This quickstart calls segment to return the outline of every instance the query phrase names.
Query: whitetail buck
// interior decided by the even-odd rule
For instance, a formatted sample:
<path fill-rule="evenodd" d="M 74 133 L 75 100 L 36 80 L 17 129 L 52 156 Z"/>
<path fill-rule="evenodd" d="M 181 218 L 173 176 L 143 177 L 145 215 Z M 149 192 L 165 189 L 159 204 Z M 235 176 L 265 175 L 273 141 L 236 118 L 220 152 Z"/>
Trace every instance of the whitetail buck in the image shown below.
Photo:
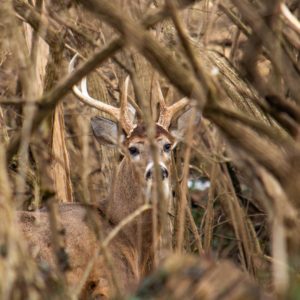
<path fill-rule="evenodd" d="M 87 224 L 88 212 L 92 212 L 99 222 L 99 226 L 104 237 L 121 221 L 141 206 L 145 200 L 145 192 L 152 183 L 153 163 L 145 126 L 141 121 L 135 125 L 129 115 L 126 91 L 120 102 L 120 109 L 103 103 L 90 97 L 87 92 L 86 79 L 82 79 L 81 88 L 74 86 L 73 90 L 80 100 L 87 104 L 111 115 L 114 121 L 98 117 L 93 118 L 91 122 L 94 135 L 101 144 L 117 145 L 120 139 L 118 125 L 121 127 L 123 137 L 122 146 L 124 157 L 118 167 L 110 195 L 105 203 L 101 208 L 78 204 L 59 205 L 59 213 L 65 233 L 66 245 L 65 249 L 69 258 L 70 270 L 66 272 L 67 279 L 70 286 L 78 286 L 89 261 L 99 246 L 99 241 L 94 230 Z M 108 248 L 120 287 L 125 293 L 133 290 L 141 278 L 151 269 L 152 245 L 152 212 L 148 210 L 128 225 L 109 243 Z M 169 130 L 172 119 L 177 115 L 183 112 L 188 103 L 188 99 L 183 99 L 168 107 L 161 97 L 159 119 L 156 125 L 156 134 L 155 139 L 158 151 L 162 185 L 167 197 L 171 198 L 171 184 L 170 177 L 171 153 L 175 140 Z M 55 258 L 51 244 L 51 232 L 49 226 L 49 217 L 47 212 L 41 211 L 37 212 L 19 212 L 19 223 L 34 254 L 41 260 L 45 261 L 52 267 L 55 263 Z M 109 271 L 103 259 L 103 255 L 99 255 L 95 261 L 81 294 L 83 299 L 93 299 L 97 296 L 102 299 L 112 296 Z M 184 131 L 186 122 L 178 120 L 177 124 L 181 124 L 179 130 Z M 72 70 L 73 69 L 75 57 L 70 64 Z M 187 117 L 187 110 L 183 115 Z M 137 242 L 141 236 L 141 243 Z"/>

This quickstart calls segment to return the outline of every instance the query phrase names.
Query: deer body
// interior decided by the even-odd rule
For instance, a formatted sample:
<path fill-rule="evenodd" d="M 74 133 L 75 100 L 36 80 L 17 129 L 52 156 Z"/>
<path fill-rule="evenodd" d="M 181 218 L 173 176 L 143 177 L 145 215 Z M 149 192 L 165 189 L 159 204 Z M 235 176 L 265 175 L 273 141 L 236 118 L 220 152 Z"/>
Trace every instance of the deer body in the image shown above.
<path fill-rule="evenodd" d="M 100 243 L 96 236 L 96 234 L 87 222 L 91 213 L 99 223 L 98 225 L 103 237 L 107 236 L 112 229 L 124 219 L 145 203 L 146 199 L 145 191 L 149 189 L 148 185 L 151 184 L 152 176 L 149 177 L 149 167 L 152 163 L 148 159 L 137 161 L 137 154 L 133 152 L 133 155 L 124 157 L 118 168 L 116 177 L 109 197 L 100 207 L 96 207 L 77 204 L 69 204 L 59 205 L 59 214 L 65 234 L 66 246 L 65 250 L 68 255 L 71 269 L 66 274 L 69 284 L 77 287 L 86 269 L 87 263 L 99 247 Z M 141 278 L 151 271 L 153 250 L 152 243 L 152 211 L 145 211 L 133 221 L 124 227 L 120 233 L 112 240 L 108 247 L 108 251 L 112 257 L 113 265 L 123 292 L 130 292 L 134 290 Z M 19 224 L 28 242 L 32 252 L 40 261 L 47 262 L 51 267 L 55 266 L 55 258 L 52 245 L 48 214 L 45 210 L 37 212 L 19 212 Z M 105 263 L 103 255 L 99 255 L 96 260 L 83 291 L 83 295 L 102 295 L 102 297 L 111 297 L 110 275 Z M 127 142 L 129 149 L 139 146 L 139 155 L 150 158 L 149 150 L 141 139 L 145 137 L 134 133 Z M 166 190 L 171 191 L 169 174 L 170 154 L 168 149 L 167 158 L 161 162 L 162 174 L 164 171 L 163 185 L 167 186 Z M 160 128 L 158 132 L 158 144 L 161 143 L 160 156 L 164 153 L 163 146 L 172 143 L 167 132 L 163 135 Z M 84 300 L 86 296 L 82 296 Z"/>
<path fill-rule="evenodd" d="M 86 206 L 78 204 L 59 205 L 59 214 L 65 233 L 66 244 L 65 249 L 69 259 L 70 268 L 66 274 L 69 285 L 77 287 L 81 281 L 89 261 L 99 247 L 100 243 L 95 232 L 88 222 L 91 215 L 97 220 L 99 230 L 101 231 L 102 237 L 106 237 L 112 229 L 146 202 L 151 203 L 152 197 L 151 193 L 153 182 L 153 162 L 145 126 L 141 123 L 134 125 L 128 116 L 127 93 L 127 87 L 125 83 L 125 95 L 122 99 L 120 109 L 104 104 L 90 97 L 87 93 L 86 81 L 84 79 L 80 89 L 74 86 L 74 93 L 85 103 L 108 113 L 118 122 L 98 117 L 93 118 L 91 123 L 95 137 L 102 143 L 118 145 L 118 132 L 117 123 L 121 126 L 124 135 L 122 145 L 124 157 L 119 166 L 113 184 L 110 195 L 99 207 Z M 152 211 L 148 210 L 126 225 L 112 240 L 108 245 L 108 250 L 121 290 L 126 293 L 134 290 L 140 280 L 150 271 L 152 266 L 153 244 Z M 55 266 L 55 258 L 51 243 L 51 233 L 48 214 L 45 210 L 37 212 L 20 212 L 18 222 L 28 242 L 32 253 L 39 259 L 46 262 L 51 266 Z M 161 173 L 161 181 L 166 198 L 171 198 L 171 186 L 170 177 L 171 153 L 174 143 L 174 139 L 168 130 L 173 116 L 187 105 L 187 99 L 183 99 L 168 108 L 160 98 L 161 110 L 160 118 L 156 125 L 156 134 L 155 138 L 159 159 L 159 166 Z M 111 291 L 111 275 L 103 256 L 100 252 L 95 261 L 82 292 L 82 299 L 93 299 L 97 296 L 104 300 L 113 295 Z"/>
<path fill-rule="evenodd" d="M 98 215 L 99 226 L 104 236 L 112 229 L 112 225 L 106 220 L 98 209 L 77 204 L 60 205 L 60 213 L 62 225 L 65 231 L 65 250 L 68 255 L 70 270 L 66 271 L 67 280 L 72 289 L 77 287 L 82 279 L 88 263 L 95 253 L 95 249 L 99 249 L 99 241 L 86 220 L 90 213 Z M 41 212 L 25 212 L 19 213 L 19 223 L 28 242 L 32 253 L 37 257 L 40 262 L 48 264 L 50 268 L 55 267 L 55 255 L 52 246 L 51 233 L 49 223 L 48 213 L 45 211 Z M 116 271 L 118 281 L 122 290 L 129 292 L 135 288 L 140 278 L 138 267 L 138 257 L 135 246 L 129 242 L 122 233 L 116 239 L 112 240 L 108 250 L 113 260 L 113 264 Z M 81 293 L 82 299 L 89 299 L 100 295 L 105 299 L 111 297 L 110 275 L 105 263 L 103 255 L 100 254 L 95 261 L 91 271 Z"/>

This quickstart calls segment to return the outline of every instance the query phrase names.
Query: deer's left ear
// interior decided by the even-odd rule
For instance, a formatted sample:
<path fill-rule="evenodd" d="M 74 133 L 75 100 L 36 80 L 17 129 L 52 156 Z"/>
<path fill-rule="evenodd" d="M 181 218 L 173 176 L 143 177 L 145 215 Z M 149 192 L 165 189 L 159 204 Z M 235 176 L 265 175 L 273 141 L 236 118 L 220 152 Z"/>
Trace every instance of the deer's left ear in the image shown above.
<path fill-rule="evenodd" d="M 170 129 L 171 134 L 175 137 L 177 141 L 183 140 L 186 135 L 189 126 L 191 126 L 194 128 L 200 124 L 202 117 L 200 112 L 194 107 L 190 107 L 190 108 L 180 115 L 177 119 L 172 122 Z"/>

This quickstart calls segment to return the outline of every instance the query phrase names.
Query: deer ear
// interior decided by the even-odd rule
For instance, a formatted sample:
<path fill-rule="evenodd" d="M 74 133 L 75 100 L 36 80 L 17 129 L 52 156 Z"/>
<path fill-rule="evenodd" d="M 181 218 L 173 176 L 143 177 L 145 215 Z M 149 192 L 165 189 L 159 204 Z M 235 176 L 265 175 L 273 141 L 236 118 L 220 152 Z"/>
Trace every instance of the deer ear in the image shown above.
<path fill-rule="evenodd" d="M 111 120 L 104 118 L 105 117 L 96 116 L 91 119 L 91 125 L 93 133 L 97 140 L 101 145 L 111 146 L 115 146 L 118 144 L 119 136 L 118 127 L 117 123 Z M 124 139 L 125 136 L 121 136 L 120 140 Z"/>
<path fill-rule="evenodd" d="M 186 134 L 189 126 L 190 126 L 190 119 L 193 118 L 193 124 L 191 124 L 194 128 L 201 123 L 201 113 L 198 111 L 196 111 L 195 107 L 191 107 L 183 113 L 173 122 L 172 123 L 170 130 L 171 134 L 175 137 L 177 141 L 182 140 Z"/>

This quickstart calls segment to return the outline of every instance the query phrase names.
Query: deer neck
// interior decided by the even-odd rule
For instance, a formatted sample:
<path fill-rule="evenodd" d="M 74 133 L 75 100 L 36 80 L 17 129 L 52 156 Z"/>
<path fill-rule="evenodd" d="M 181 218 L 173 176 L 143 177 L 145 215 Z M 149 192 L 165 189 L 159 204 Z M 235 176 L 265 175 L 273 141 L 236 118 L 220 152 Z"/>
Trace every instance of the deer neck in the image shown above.
<path fill-rule="evenodd" d="M 132 165 L 128 158 L 124 158 L 120 165 L 119 165 L 112 189 L 111 195 L 108 200 L 107 206 L 109 214 L 109 218 L 111 219 L 113 223 L 117 224 L 145 203 L 143 195 L 143 187 L 138 173 Z"/>
<path fill-rule="evenodd" d="M 128 159 L 124 158 L 119 166 L 115 180 L 111 196 L 108 200 L 107 207 L 107 217 L 115 224 L 117 224 L 132 213 L 142 205 L 145 203 L 145 187 L 141 179 L 141 174 L 136 170 Z M 132 222 L 124 227 L 123 232 L 126 237 L 126 243 L 129 243 L 134 249 L 135 253 L 137 253 L 137 260 L 140 267 L 141 275 L 146 273 L 151 270 L 153 249 L 153 237 L 152 214 L 150 210 L 143 213 Z"/>

